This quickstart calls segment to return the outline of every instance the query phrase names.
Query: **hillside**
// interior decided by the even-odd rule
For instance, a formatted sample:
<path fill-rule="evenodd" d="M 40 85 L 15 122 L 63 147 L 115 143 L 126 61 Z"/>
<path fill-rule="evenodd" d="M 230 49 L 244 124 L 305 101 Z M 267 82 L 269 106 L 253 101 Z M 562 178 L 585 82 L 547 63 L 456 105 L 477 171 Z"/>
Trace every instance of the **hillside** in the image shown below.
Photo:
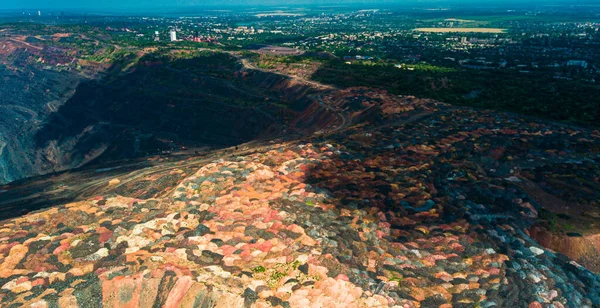
<path fill-rule="evenodd" d="M 78 38 L 76 34 L 33 35 L 40 30 L 23 33 L 10 29 L 0 40 L 4 47 L 0 56 L 0 88 L 7 90 L 0 100 L 0 129 L 0 183 L 6 183 L 28 177 L 76 168 L 90 163 L 142 157 L 155 154 L 208 149 L 225 147 L 279 134 L 283 126 L 308 104 L 300 95 L 308 93 L 306 87 L 298 87 L 286 81 L 286 77 L 260 72 L 248 76 L 232 54 L 180 49 L 142 49 L 135 47 L 113 47 L 106 38 Z M 89 55 L 83 52 L 83 44 L 106 46 Z M 106 55 L 109 46 L 113 51 L 112 58 Z"/>
<path fill-rule="evenodd" d="M 23 107 L 12 107 L 2 123 L 11 132 L 24 131 L 18 138 L 3 137 L 3 181 L 39 175 L 0 186 L 0 306 L 5 307 L 342 307 L 597 307 L 600 303 L 599 219 L 600 215 L 600 131 L 507 113 L 454 106 L 431 99 L 395 95 L 372 87 L 341 88 L 255 66 L 243 52 L 175 49 L 153 50 L 134 49 L 138 51 L 106 62 L 74 57 L 73 63 L 92 63 L 93 71 L 67 70 L 13 64 L 15 57 L 6 57 L 5 82 L 27 88 L 28 71 L 49 75 L 28 99 L 16 90 L 7 99 L 23 101 Z M 11 55 L 36 49 L 22 44 L 43 44 L 31 39 L 16 43 Z M 9 116 L 30 114 L 26 124 L 16 126 Z M 45 99 L 35 100 L 49 94 L 54 104 L 44 108 Z M 44 95 L 47 86 L 63 90 Z"/>
<path fill-rule="evenodd" d="M 0 269 L 3 306 L 26 304 L 91 307 L 103 305 L 160 306 L 291 306 L 320 305 L 429 307 L 443 305 L 461 307 L 523 306 L 592 307 L 600 302 L 598 269 L 596 232 L 598 170 L 597 163 L 600 140 L 598 131 L 574 128 L 494 112 L 452 107 L 435 101 L 396 97 L 363 87 L 321 94 L 316 104 L 328 108 L 309 110 L 299 118 L 316 119 L 325 111 L 334 115 L 317 134 L 208 152 L 202 157 L 151 159 L 133 169 L 124 168 L 75 171 L 2 188 L 16 201 L 33 187 L 45 187 L 36 199 L 78 191 L 79 198 L 4 221 L 0 230 L 4 260 Z M 582 248 L 573 260 L 537 243 L 533 227 Z M 550 200 L 561 200 L 571 207 L 558 209 Z M 579 221 L 575 230 L 569 229 L 564 221 Z M 94 185 L 80 188 L 94 176 Z M 63 190 L 49 189 L 60 181 Z"/>

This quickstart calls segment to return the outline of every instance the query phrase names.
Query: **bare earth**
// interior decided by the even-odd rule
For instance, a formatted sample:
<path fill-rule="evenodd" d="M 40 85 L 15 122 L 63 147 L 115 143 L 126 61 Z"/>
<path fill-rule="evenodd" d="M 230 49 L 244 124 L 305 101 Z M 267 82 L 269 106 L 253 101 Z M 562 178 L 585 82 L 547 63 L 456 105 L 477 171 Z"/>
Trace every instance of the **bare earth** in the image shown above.
<path fill-rule="evenodd" d="M 452 18 L 448 18 L 443 21 L 447 21 L 464 22 L 477 22 L 474 20 L 468 20 L 462 19 Z"/>
<path fill-rule="evenodd" d="M 459 32 L 464 33 L 468 32 L 485 33 L 505 33 L 507 29 L 493 28 L 416 28 L 415 31 L 428 32 L 446 33 L 455 32 Z"/>
<path fill-rule="evenodd" d="M 277 12 L 273 12 L 271 13 L 265 13 L 257 14 L 254 16 L 259 17 L 266 17 L 283 16 L 293 17 L 298 16 L 302 16 L 305 14 L 293 13 Z"/>

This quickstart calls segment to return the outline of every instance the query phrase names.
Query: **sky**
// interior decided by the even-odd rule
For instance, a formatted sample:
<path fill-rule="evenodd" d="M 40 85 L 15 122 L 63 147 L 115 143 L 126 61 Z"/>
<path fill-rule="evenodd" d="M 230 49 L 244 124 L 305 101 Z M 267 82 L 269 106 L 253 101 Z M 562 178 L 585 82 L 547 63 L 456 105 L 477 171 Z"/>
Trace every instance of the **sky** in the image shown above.
<path fill-rule="evenodd" d="M 374 5 L 383 3 L 390 4 L 401 4 L 412 5 L 416 4 L 447 5 L 472 3 L 474 5 L 488 4 L 492 5 L 509 3 L 517 5 L 518 3 L 527 4 L 542 4 L 550 2 L 573 3 L 579 3 L 584 4 L 593 3 L 599 0 L 536 0 L 283 0 L 285 1 L 277 0 L 0 0 L 0 9 L 54 9 L 58 10 L 63 9 L 136 9 L 140 10 L 162 8 L 178 8 L 208 6 L 242 6 L 255 5 L 259 6 L 266 5 L 291 5 L 298 4 L 327 5 L 357 3 L 362 3 Z"/>

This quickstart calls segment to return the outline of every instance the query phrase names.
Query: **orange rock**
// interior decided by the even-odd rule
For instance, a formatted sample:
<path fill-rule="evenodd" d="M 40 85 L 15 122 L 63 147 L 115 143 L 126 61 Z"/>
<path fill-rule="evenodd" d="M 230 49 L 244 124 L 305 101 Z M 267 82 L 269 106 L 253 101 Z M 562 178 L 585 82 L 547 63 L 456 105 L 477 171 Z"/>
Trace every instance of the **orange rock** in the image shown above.
<path fill-rule="evenodd" d="M 531 302 L 528 307 L 531 308 L 543 308 L 543 307 L 539 302 L 535 301 L 533 302 Z"/>
<path fill-rule="evenodd" d="M 55 273 L 51 273 L 49 277 L 49 283 L 51 284 L 57 281 L 64 281 L 66 277 L 66 275 L 65 273 L 53 272 Z"/>
<path fill-rule="evenodd" d="M 480 284 L 475 282 L 470 282 L 469 285 L 469 289 L 478 289 L 480 286 Z"/>
<path fill-rule="evenodd" d="M 122 280 L 118 285 L 119 303 L 119 307 L 126 308 L 135 308 L 140 307 L 140 295 L 142 284 L 142 278 L 133 276 L 135 277 L 128 277 Z M 132 295 L 130 296 L 122 296 L 124 295 Z"/>
<path fill-rule="evenodd" d="M 415 287 L 411 287 L 411 290 L 410 295 L 418 301 L 422 301 L 425 300 L 426 296 L 426 292 L 423 289 Z"/>
<path fill-rule="evenodd" d="M 28 247 L 19 244 L 14 246 L 10 249 L 9 254 L 3 261 L 0 265 L 0 278 L 6 278 L 12 275 L 12 270 L 18 265 L 28 252 Z"/>
<path fill-rule="evenodd" d="M 493 278 L 495 279 L 490 279 L 488 282 L 488 283 L 493 284 L 499 284 L 500 282 L 500 278 Z"/>
<path fill-rule="evenodd" d="M 183 297 L 180 302 L 179 307 L 186 308 L 190 308 L 197 307 L 196 298 L 200 293 L 206 292 L 206 286 L 200 283 L 194 282 L 190 288 L 188 290 Z"/>
<path fill-rule="evenodd" d="M 43 278 L 39 278 L 35 280 L 31 283 L 32 287 L 34 287 L 39 285 L 43 285 L 45 281 Z"/>
<path fill-rule="evenodd" d="M 62 293 L 60 298 L 59 296 L 58 302 L 58 306 L 61 307 L 79 307 L 78 303 L 77 305 L 77 300 L 75 296 L 71 295 L 64 295 Z"/>
<path fill-rule="evenodd" d="M 82 276 L 88 273 L 93 271 L 93 266 L 94 266 L 91 262 L 90 264 L 84 265 L 80 267 L 74 267 L 67 272 L 75 276 Z"/>
<path fill-rule="evenodd" d="M 303 245 L 310 246 L 314 246 L 318 243 L 315 240 L 310 237 L 306 235 L 305 235 L 301 237 L 300 241 Z"/>

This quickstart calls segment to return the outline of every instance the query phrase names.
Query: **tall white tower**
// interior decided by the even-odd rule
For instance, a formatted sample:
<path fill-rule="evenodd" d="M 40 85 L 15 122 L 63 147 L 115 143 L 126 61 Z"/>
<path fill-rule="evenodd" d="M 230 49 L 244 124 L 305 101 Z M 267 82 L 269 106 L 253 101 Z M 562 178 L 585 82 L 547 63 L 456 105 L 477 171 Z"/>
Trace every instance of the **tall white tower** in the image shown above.
<path fill-rule="evenodd" d="M 170 30 L 170 40 L 173 41 L 177 41 L 177 34 L 175 30 Z"/>

